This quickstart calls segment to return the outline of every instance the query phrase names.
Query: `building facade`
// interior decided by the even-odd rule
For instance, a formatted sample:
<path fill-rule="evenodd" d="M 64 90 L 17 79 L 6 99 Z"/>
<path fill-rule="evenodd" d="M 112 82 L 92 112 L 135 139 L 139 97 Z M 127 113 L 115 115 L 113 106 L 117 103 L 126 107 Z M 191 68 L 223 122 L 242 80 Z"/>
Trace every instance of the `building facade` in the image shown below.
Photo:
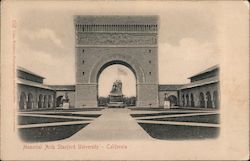
<path fill-rule="evenodd" d="M 77 108 L 88 107 L 98 107 L 98 81 L 100 73 L 107 67 L 114 64 L 120 64 L 129 68 L 136 75 L 136 90 L 137 95 L 136 106 L 141 107 L 159 107 L 158 88 L 158 45 L 157 41 L 158 37 L 158 16 L 76 16 L 74 20 L 76 41 L 75 39 L 76 61 L 76 76 L 75 105 Z"/>
<path fill-rule="evenodd" d="M 48 86 L 43 84 L 43 81 L 45 78 L 30 71 L 24 68 L 18 66 L 17 71 L 17 91 L 18 105 L 18 109 L 22 111 L 23 110 L 45 109 L 55 108 L 55 101 L 56 91 Z"/>
<path fill-rule="evenodd" d="M 220 99 L 219 72 L 219 67 L 216 65 L 201 72 L 189 78 L 191 82 L 179 88 L 179 105 L 183 107 L 193 107 L 206 108 L 210 108 L 219 109 Z"/>
<path fill-rule="evenodd" d="M 183 85 L 179 84 L 173 85 L 174 84 L 158 85 L 157 94 L 159 104 L 160 105 L 156 107 L 163 107 L 165 99 L 166 100 L 170 101 L 171 106 L 186 107 L 190 107 L 218 109 L 220 104 L 219 71 L 219 66 L 213 66 L 189 78 L 191 82 Z M 80 108 L 74 104 L 77 102 L 76 97 L 76 85 L 44 85 L 43 83 L 44 77 L 43 77 L 25 69 L 18 66 L 17 73 L 17 91 L 19 106 L 19 110 L 47 109 L 54 108 L 58 108 L 62 107 L 63 102 L 66 98 L 69 103 L 69 108 Z M 83 107 L 89 107 L 88 105 Z"/>

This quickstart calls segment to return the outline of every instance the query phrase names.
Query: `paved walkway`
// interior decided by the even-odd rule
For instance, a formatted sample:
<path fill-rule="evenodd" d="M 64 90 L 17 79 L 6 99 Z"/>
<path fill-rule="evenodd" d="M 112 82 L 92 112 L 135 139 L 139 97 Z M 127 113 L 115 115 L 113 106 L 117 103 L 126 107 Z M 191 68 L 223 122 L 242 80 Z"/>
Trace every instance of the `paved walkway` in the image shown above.
<path fill-rule="evenodd" d="M 131 110 L 126 108 L 122 109 L 107 108 L 102 111 L 103 114 L 92 122 L 92 123 L 87 126 L 68 139 L 69 140 L 71 141 L 76 140 L 104 140 L 102 141 L 109 140 L 130 140 L 137 139 L 150 140 L 152 139 L 138 124 L 135 119 L 130 116 L 130 112 Z"/>

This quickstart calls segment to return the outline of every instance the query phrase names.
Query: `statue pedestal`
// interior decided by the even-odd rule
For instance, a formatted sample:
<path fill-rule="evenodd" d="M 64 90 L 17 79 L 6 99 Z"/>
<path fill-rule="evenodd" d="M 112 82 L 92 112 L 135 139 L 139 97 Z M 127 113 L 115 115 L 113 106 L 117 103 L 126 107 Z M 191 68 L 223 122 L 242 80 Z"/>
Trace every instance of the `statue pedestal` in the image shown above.
<path fill-rule="evenodd" d="M 65 109 L 69 109 L 70 106 L 68 102 L 64 102 L 62 108 Z"/>
<path fill-rule="evenodd" d="M 164 101 L 164 109 L 170 109 L 170 101 Z"/>
<path fill-rule="evenodd" d="M 125 105 L 123 101 L 123 95 L 119 94 L 110 94 L 109 96 L 109 100 L 108 107 L 112 107 L 116 108 L 117 106 L 117 108 L 122 107 L 122 108 L 126 106 Z"/>

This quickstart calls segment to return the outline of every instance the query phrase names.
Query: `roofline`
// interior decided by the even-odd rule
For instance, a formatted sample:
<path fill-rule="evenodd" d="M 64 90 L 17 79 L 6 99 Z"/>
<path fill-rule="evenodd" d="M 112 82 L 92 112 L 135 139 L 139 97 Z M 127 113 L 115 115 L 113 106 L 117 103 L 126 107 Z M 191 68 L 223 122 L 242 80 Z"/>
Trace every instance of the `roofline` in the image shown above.
<path fill-rule="evenodd" d="M 23 67 L 19 66 L 18 65 L 16 69 L 26 73 L 29 74 L 34 75 L 43 79 L 47 79 L 46 78 L 31 71 Z"/>
<path fill-rule="evenodd" d="M 206 82 L 194 84 L 192 86 L 191 84 L 193 83 L 186 84 L 186 86 L 188 85 L 191 85 L 191 86 L 186 87 L 184 86 L 180 88 L 179 89 L 179 90 L 183 90 L 197 87 L 210 84 L 219 83 L 220 81 L 218 77 L 213 77 L 216 79 L 214 80 L 209 80 Z"/>
<path fill-rule="evenodd" d="M 188 77 L 188 79 L 190 79 L 199 75 L 201 75 L 210 72 L 217 69 L 219 69 L 219 65 L 217 64 L 209 68 L 207 68 L 201 72 L 199 72 L 199 73 L 192 75 L 192 76 Z M 211 68 L 211 70 L 208 70 L 209 69 Z M 207 70 L 208 70 L 208 71 Z"/>

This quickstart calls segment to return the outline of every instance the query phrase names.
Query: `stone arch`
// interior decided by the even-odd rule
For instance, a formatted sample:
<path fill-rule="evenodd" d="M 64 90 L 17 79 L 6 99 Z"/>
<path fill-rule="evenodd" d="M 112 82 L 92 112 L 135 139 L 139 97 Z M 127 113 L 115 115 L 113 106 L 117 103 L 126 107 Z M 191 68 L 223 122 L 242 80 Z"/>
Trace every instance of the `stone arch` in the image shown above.
<path fill-rule="evenodd" d="M 30 92 L 28 95 L 27 108 L 28 109 L 32 109 L 33 107 L 33 96 Z"/>
<path fill-rule="evenodd" d="M 173 106 L 177 105 L 177 97 L 173 95 L 170 95 L 168 98 L 169 102 L 170 100 L 170 105 Z"/>
<path fill-rule="evenodd" d="M 205 107 L 205 98 L 203 92 L 201 92 L 199 97 L 200 107 L 203 108 Z"/>
<path fill-rule="evenodd" d="M 63 95 L 61 95 L 57 97 L 56 100 L 56 107 L 58 107 L 62 106 L 63 102 Z"/>
<path fill-rule="evenodd" d="M 19 109 L 22 110 L 26 109 L 26 94 L 23 92 L 21 92 L 20 96 L 19 105 Z"/>
<path fill-rule="evenodd" d="M 43 99 L 44 97 L 43 102 L 43 108 L 48 108 L 48 97 L 49 96 L 45 95 L 44 95 Z"/>
<path fill-rule="evenodd" d="M 53 107 L 53 99 L 51 95 L 49 95 L 48 98 L 48 106 L 49 108 Z"/>
<path fill-rule="evenodd" d="M 207 103 L 205 104 L 207 104 L 207 108 L 212 108 L 213 107 L 212 104 L 212 98 L 210 93 L 209 90 L 206 94 L 206 99 Z"/>
<path fill-rule="evenodd" d="M 38 108 L 42 108 L 43 106 L 43 95 L 41 94 L 39 94 L 38 103 Z"/>
<path fill-rule="evenodd" d="M 190 95 L 186 94 L 186 106 L 189 106 L 189 96 Z"/>
<path fill-rule="evenodd" d="M 94 65 L 90 73 L 89 82 L 90 83 L 98 83 L 98 79 L 102 71 L 110 65 L 119 64 L 123 65 L 129 68 L 134 74 L 136 79 L 136 83 L 144 83 L 145 81 L 145 75 L 143 70 L 140 64 L 134 60 L 129 56 L 116 54 L 117 55 L 112 55 L 103 57 L 101 60 Z"/>
<path fill-rule="evenodd" d="M 194 97 L 192 92 L 190 96 L 190 102 L 191 100 L 190 104 L 191 102 L 191 107 L 194 107 L 195 106 L 194 101 Z"/>
<path fill-rule="evenodd" d="M 216 89 L 213 93 L 213 96 L 214 108 L 219 108 L 219 101 L 218 92 Z"/>
<path fill-rule="evenodd" d="M 185 106 L 185 97 L 183 93 L 182 96 L 182 106 Z"/>

